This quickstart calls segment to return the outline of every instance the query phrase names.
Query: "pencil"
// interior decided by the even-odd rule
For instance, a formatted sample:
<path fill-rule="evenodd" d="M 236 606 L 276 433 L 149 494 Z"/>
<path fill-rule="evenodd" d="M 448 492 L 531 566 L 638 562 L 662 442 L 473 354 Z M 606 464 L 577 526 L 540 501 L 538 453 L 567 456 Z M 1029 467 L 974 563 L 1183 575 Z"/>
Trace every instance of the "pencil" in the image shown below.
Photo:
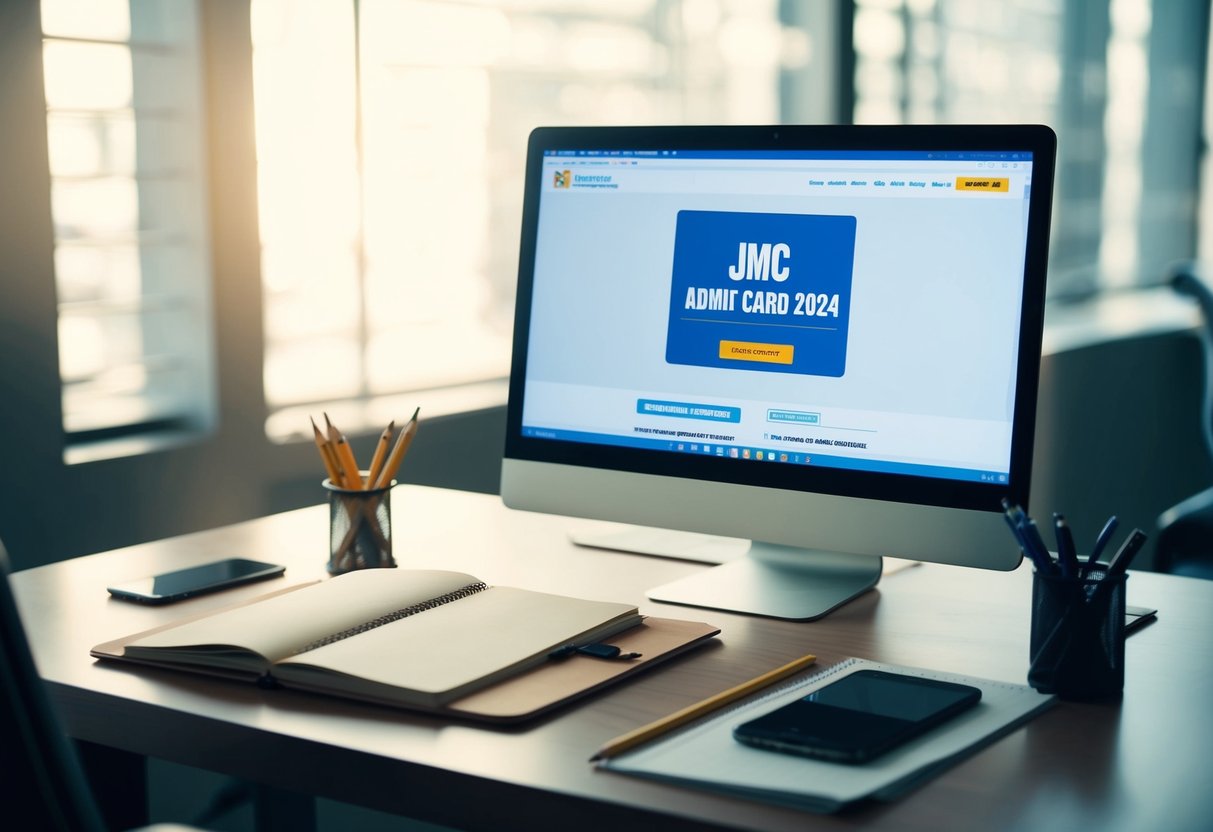
<path fill-rule="evenodd" d="M 419 406 L 401 431 L 378 478 L 372 483 L 368 482 L 368 488 L 384 488 L 388 486 L 396 475 L 402 460 L 417 431 Z"/>
<path fill-rule="evenodd" d="M 383 465 L 387 457 L 394 430 L 395 421 L 391 420 L 378 439 L 366 481 L 368 488 L 373 488 L 377 481 Z"/>
<path fill-rule="evenodd" d="M 314 431 L 314 439 L 322 459 L 329 480 L 335 485 L 341 487 L 341 476 L 331 447 L 311 417 L 309 417 Z"/>
<path fill-rule="evenodd" d="M 359 490 L 363 487 L 360 471 L 352 450 L 346 438 L 329 419 L 325 412 L 324 416 L 328 430 L 328 438 L 334 452 L 342 478 L 341 486 L 348 489 Z"/>
<path fill-rule="evenodd" d="M 815 661 L 815 655 L 806 655 L 785 665 L 634 730 L 612 740 L 603 746 L 590 758 L 590 762 L 612 757 L 684 725 L 698 718 L 798 672 Z"/>

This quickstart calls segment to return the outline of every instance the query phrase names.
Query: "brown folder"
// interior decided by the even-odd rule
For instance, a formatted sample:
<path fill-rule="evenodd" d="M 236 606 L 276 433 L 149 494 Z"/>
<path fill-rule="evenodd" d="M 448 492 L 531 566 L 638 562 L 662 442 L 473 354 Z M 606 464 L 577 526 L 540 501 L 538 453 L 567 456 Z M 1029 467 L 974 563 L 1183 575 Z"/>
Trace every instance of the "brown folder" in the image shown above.
<path fill-rule="evenodd" d="M 639 658 L 611 660 L 596 658 L 575 653 L 561 659 L 555 659 L 467 695 L 439 708 L 408 706 L 367 695 L 339 694 L 340 698 L 374 703 L 486 722 L 508 723 L 524 721 L 595 692 L 706 642 L 721 631 L 706 623 L 646 616 L 638 625 L 603 641 L 620 647 L 622 653 L 640 653 Z M 175 667 L 162 663 L 133 659 L 125 655 L 125 645 L 156 632 L 295 590 L 296 586 L 224 608 L 208 612 L 97 645 L 89 652 L 98 659 L 249 681 L 250 676 L 217 668 Z M 283 685 L 295 690 L 308 690 L 304 687 Z"/>

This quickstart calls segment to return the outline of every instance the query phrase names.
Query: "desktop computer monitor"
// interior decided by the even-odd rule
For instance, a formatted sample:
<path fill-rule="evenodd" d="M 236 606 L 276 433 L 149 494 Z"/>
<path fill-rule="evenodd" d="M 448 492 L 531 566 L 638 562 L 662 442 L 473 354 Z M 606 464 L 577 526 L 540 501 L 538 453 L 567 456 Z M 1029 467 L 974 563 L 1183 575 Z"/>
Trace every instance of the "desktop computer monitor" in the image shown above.
<path fill-rule="evenodd" d="M 1022 556 L 1004 522 L 1002 499 L 1027 505 L 1039 369 L 1056 136 L 1044 126 L 540 128 L 529 139 L 502 492 L 509 507 L 752 539 L 749 555 L 649 592 L 650 599 L 801 620 L 819 617 L 877 583 L 882 555 L 1000 570 L 1015 569 Z"/>

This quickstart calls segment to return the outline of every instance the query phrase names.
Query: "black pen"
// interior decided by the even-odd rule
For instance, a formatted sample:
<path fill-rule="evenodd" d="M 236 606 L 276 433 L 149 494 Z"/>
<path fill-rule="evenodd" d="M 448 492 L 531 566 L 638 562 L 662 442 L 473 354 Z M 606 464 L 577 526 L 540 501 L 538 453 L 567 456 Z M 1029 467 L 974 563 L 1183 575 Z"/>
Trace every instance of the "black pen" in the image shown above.
<path fill-rule="evenodd" d="M 1063 577 L 1082 577 L 1076 555 L 1073 534 L 1064 516 L 1059 513 L 1053 513 L 1059 563 Z"/>
<path fill-rule="evenodd" d="M 1130 536 L 1122 545 L 1110 561 L 1104 581 L 1106 582 L 1117 579 L 1126 572 L 1131 562 L 1147 540 L 1147 535 L 1139 529 L 1134 529 Z"/>
<path fill-rule="evenodd" d="M 1113 556 L 1108 566 L 1106 573 L 1096 586 L 1087 603 L 1096 603 L 1099 598 L 1113 591 L 1116 585 L 1120 582 L 1133 559 L 1140 550 L 1147 539 L 1147 535 L 1139 529 L 1134 530 Z"/>
<path fill-rule="evenodd" d="M 579 645 L 571 643 L 551 651 L 548 655 L 548 659 L 562 660 L 574 654 L 584 655 L 593 658 L 612 660 L 616 659 L 625 660 L 640 658 L 642 654 L 635 652 L 622 652 L 621 648 L 616 645 L 601 643 L 595 643 Z"/>

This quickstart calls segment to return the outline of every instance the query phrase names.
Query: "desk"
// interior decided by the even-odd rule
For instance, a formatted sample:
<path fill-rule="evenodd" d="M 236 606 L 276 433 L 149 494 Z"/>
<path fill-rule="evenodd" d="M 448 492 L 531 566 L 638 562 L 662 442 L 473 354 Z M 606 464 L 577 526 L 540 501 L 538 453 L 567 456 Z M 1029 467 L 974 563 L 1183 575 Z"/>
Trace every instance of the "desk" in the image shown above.
<path fill-rule="evenodd" d="M 800 624 L 646 602 L 644 589 L 706 567 L 698 564 L 577 548 L 565 536 L 574 520 L 508 510 L 493 496 L 401 485 L 393 494 L 395 555 L 403 567 L 459 569 L 496 583 L 639 604 L 645 613 L 710 621 L 723 629 L 719 642 L 520 729 L 494 729 L 286 691 L 172 673 L 101 665 L 87 655 L 91 645 L 284 585 L 265 583 L 158 609 L 109 600 L 106 583 L 234 555 L 287 563 L 287 582 L 322 576 L 326 558 L 327 508 L 317 507 L 33 569 L 14 575 L 13 583 L 38 664 L 75 738 L 246 778 L 256 782 L 460 827 L 495 829 L 898 829 L 1208 829 L 1213 807 L 1207 772 L 1213 741 L 1213 582 L 1134 572 L 1128 583 L 1129 602 L 1160 607 L 1160 619 L 1128 639 L 1124 703 L 1099 706 L 1063 703 L 894 804 L 867 807 L 838 816 L 814 816 L 593 770 L 586 758 L 611 737 L 812 651 L 823 666 L 849 655 L 1018 682 L 1026 676 L 1030 575 L 1026 567 L 1009 574 L 923 564 L 885 577 L 876 589 L 819 622 Z"/>

